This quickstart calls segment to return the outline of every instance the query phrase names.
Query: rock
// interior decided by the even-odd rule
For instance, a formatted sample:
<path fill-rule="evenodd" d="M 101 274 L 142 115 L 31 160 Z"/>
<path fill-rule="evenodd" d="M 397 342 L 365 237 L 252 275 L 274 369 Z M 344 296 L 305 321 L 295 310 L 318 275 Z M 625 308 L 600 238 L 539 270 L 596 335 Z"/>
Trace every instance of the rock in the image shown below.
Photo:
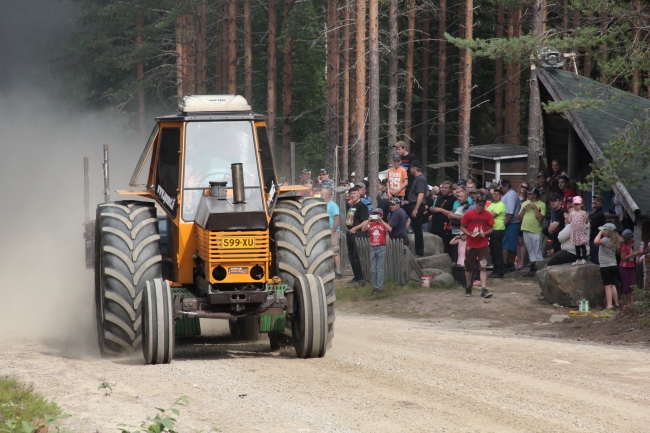
<path fill-rule="evenodd" d="M 448 254 L 443 253 L 427 257 L 420 258 L 416 259 L 416 260 L 422 269 L 439 269 L 446 273 L 450 274 L 452 273 L 451 266 L 452 262 Z"/>
<path fill-rule="evenodd" d="M 602 306 L 604 301 L 604 288 L 598 265 L 591 264 L 575 266 L 569 264 L 565 265 L 553 266 L 542 269 L 537 272 L 537 278 L 545 300 L 552 304 L 558 304 L 565 307 L 574 307 L 578 305 L 580 300 L 585 299 L 589 301 L 590 306 Z"/>
<path fill-rule="evenodd" d="M 444 246 L 440 237 L 436 235 L 427 232 L 423 232 L 424 250 L 424 257 L 426 257 L 441 254 L 444 252 Z M 408 234 L 409 240 L 409 248 L 415 256 L 415 242 L 414 235 L 411 233 Z"/>
<path fill-rule="evenodd" d="M 571 319 L 569 315 L 554 315 L 556 314 L 552 315 L 551 316 L 549 320 L 551 323 L 555 323 L 562 322 L 565 320 Z"/>
<path fill-rule="evenodd" d="M 457 283 L 451 275 L 447 273 L 442 273 L 435 277 L 432 282 L 431 285 L 432 288 L 453 288 L 457 287 Z"/>

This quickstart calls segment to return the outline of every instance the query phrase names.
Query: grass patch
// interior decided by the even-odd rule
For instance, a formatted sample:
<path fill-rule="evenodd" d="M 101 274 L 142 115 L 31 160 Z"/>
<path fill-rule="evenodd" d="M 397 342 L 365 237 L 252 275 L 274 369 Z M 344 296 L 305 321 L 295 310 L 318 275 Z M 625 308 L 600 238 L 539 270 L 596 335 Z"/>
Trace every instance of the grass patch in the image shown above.
<path fill-rule="evenodd" d="M 0 378 L 0 432 L 25 432 L 34 431 L 39 427 L 52 423 L 63 414 L 56 403 L 47 401 L 44 397 L 34 391 L 32 387 L 23 384 L 15 379 L 6 376 Z"/>
<path fill-rule="evenodd" d="M 382 293 L 375 295 L 371 295 L 372 287 L 372 283 L 358 284 L 348 284 L 341 282 L 337 282 L 335 287 L 337 303 L 342 304 L 384 299 L 393 297 L 408 293 L 408 294 L 431 292 L 431 288 L 425 289 L 420 287 L 419 283 L 415 281 L 411 281 L 405 285 L 398 285 L 389 280 L 385 280 Z"/>

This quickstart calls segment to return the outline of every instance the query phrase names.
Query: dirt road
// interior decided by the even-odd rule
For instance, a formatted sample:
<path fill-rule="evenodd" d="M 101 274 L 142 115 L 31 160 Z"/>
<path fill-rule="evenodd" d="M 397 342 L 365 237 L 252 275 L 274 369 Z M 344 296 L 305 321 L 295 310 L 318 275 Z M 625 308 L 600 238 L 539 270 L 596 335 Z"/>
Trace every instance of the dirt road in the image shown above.
<path fill-rule="evenodd" d="M 83 345 L 52 341 L 45 345 L 18 339 L 0 340 L 0 374 L 10 374 L 35 385 L 36 389 L 57 402 L 72 416 L 63 424 L 75 432 L 113 432 L 119 423 L 137 424 L 155 413 L 154 407 L 168 406 L 180 395 L 189 395 L 190 406 L 182 409 L 178 427 L 183 432 L 221 430 L 225 432 L 595 432 L 605 431 L 647 432 L 650 419 L 650 353 L 645 349 L 522 337 L 506 330 L 491 329 L 481 320 L 456 331 L 457 321 L 444 320 L 433 323 L 371 316 L 338 315 L 334 345 L 324 359 L 297 360 L 290 349 L 270 352 L 265 341 L 258 344 L 233 344 L 226 338 L 201 338 L 178 347 L 173 364 L 161 366 L 143 366 L 140 359 L 105 360 L 93 355 L 92 341 L 82 341 Z M 111 395 L 105 396 L 97 388 L 104 379 L 114 387 Z"/>

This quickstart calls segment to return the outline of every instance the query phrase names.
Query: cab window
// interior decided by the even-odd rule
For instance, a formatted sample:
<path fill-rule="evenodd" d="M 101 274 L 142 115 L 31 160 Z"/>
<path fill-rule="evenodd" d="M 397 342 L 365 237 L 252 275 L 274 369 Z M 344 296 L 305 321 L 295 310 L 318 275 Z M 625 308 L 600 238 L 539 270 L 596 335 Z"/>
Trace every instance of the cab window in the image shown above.
<path fill-rule="evenodd" d="M 174 218 L 177 211 L 177 202 L 179 183 L 181 132 L 181 128 L 163 128 L 161 132 L 160 144 L 158 150 L 158 154 L 156 170 L 156 180 L 154 193 L 156 198 L 167 212 Z"/>

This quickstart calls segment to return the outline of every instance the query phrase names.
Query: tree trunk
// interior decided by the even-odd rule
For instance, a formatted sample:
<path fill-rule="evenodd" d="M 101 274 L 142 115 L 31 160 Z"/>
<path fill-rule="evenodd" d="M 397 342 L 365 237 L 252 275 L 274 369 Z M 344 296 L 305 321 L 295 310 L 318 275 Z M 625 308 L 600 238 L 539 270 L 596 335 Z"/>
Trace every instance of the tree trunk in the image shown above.
<path fill-rule="evenodd" d="M 197 9 L 198 15 L 196 33 L 196 86 L 195 86 L 197 94 L 206 94 L 206 87 L 207 71 L 206 67 L 207 63 L 207 0 L 200 0 L 197 5 Z"/>
<path fill-rule="evenodd" d="M 335 167 L 337 166 L 336 155 L 336 150 L 339 144 L 339 109 L 338 98 L 339 94 L 338 77 L 339 68 L 338 31 L 338 0 L 328 0 L 327 31 L 327 50 L 326 83 L 326 147 L 325 164 L 329 173 L 336 173 Z"/>
<path fill-rule="evenodd" d="M 446 78 L 447 59 L 446 50 L 446 41 L 444 34 L 447 30 L 446 14 L 447 10 L 446 0 L 439 0 L 439 31 L 438 35 L 439 41 L 438 83 L 438 116 L 437 147 L 438 163 L 444 163 L 446 158 Z M 437 170 L 437 180 L 439 184 L 445 180 L 445 169 L 441 168 Z"/>
<path fill-rule="evenodd" d="M 140 134 L 146 134 L 146 120 L 145 97 L 142 81 L 144 76 L 144 65 L 140 60 L 136 66 L 136 77 L 138 86 L 137 89 L 138 111 L 138 125 Z M 136 50 L 142 46 L 143 42 L 142 32 L 143 22 L 143 16 L 141 13 L 136 16 L 136 27 L 138 31 L 135 42 Z"/>
<path fill-rule="evenodd" d="M 541 152 L 542 116 L 540 94 L 535 64 L 531 62 L 530 90 L 529 103 L 528 136 L 528 161 L 527 178 L 529 185 L 533 185 L 537 179 L 537 175 L 539 171 L 539 159 Z M 545 4 L 544 0 L 535 0 L 532 11 L 533 15 L 532 29 L 531 34 L 538 37 L 543 34 L 543 28 Z"/>
<path fill-rule="evenodd" d="M 641 0 L 635 0 L 634 5 L 635 11 L 633 23 L 633 28 L 632 49 L 633 57 L 636 57 L 636 50 L 641 39 L 641 24 L 640 20 L 641 8 Z M 634 66 L 633 68 L 631 80 L 631 89 L 633 94 L 638 96 L 640 88 L 640 72 L 638 66 Z"/>
<path fill-rule="evenodd" d="M 577 9 L 573 11 L 572 16 L 572 28 L 573 30 L 577 30 L 579 28 L 580 24 L 580 11 L 581 10 Z M 573 59 L 574 63 L 575 61 L 576 69 L 579 70 L 580 69 L 579 62 L 579 56 Z"/>
<path fill-rule="evenodd" d="M 226 27 L 226 23 L 224 11 L 225 4 L 225 0 L 221 0 L 217 5 L 216 14 L 217 21 L 216 32 L 217 56 L 217 62 L 216 69 L 217 73 L 216 90 L 217 95 L 226 93 L 227 71 L 227 56 L 225 39 L 224 35 Z"/>
<path fill-rule="evenodd" d="M 233 95 L 237 94 L 237 0 L 229 0 L 228 7 L 228 89 L 228 93 Z"/>
<path fill-rule="evenodd" d="M 606 8 L 601 15 L 601 35 L 602 39 L 601 46 L 601 53 L 602 55 L 601 60 L 604 64 L 606 62 L 608 57 L 607 48 L 607 42 L 604 36 L 607 32 L 608 12 Z M 600 80 L 602 84 L 607 84 L 607 77 L 603 68 L 600 68 Z"/>
<path fill-rule="evenodd" d="M 356 124 L 355 155 L 355 165 L 356 179 L 361 181 L 365 176 L 365 129 L 366 125 L 365 121 L 366 109 L 366 0 L 357 0 L 356 35 Z"/>
<path fill-rule="evenodd" d="M 273 152 L 275 151 L 276 108 L 276 78 L 277 56 L 276 52 L 277 12 L 277 0 L 268 0 L 268 46 L 267 51 L 268 55 L 267 72 L 267 130 L 270 146 Z"/>
<path fill-rule="evenodd" d="M 472 79 L 472 60 L 469 49 L 462 49 L 459 54 L 460 60 L 459 95 L 459 145 L 461 153 L 460 176 L 465 179 L 469 179 L 470 172 L 469 157 L 470 131 L 471 95 Z M 461 26 L 463 33 L 463 38 L 469 40 L 473 40 L 473 0 L 464 0 L 463 9 L 461 15 Z"/>
<path fill-rule="evenodd" d="M 349 150 L 350 118 L 350 27 L 350 0 L 345 0 L 344 6 L 343 29 L 343 68 L 342 72 L 343 78 L 343 89 L 342 100 L 343 104 L 342 123 L 342 160 L 341 173 L 338 180 L 347 180 L 349 177 L 349 158 L 348 154 Z"/>
<path fill-rule="evenodd" d="M 177 94 L 179 102 L 182 102 L 184 96 L 195 94 L 195 81 L 196 51 L 194 47 L 195 28 L 194 23 L 195 18 L 191 13 L 178 18 L 176 24 L 177 77 Z"/>
<path fill-rule="evenodd" d="M 410 0 L 409 11 L 409 22 L 407 48 L 406 71 L 405 107 L 404 112 L 404 140 L 412 142 L 412 135 L 411 131 L 412 117 L 413 84 L 414 45 L 415 27 L 416 0 Z"/>
<path fill-rule="evenodd" d="M 429 129 L 428 120 L 429 86 L 429 54 L 430 36 L 429 32 L 430 28 L 430 8 L 428 3 L 424 3 L 423 29 L 422 60 L 422 108 L 421 131 L 421 154 L 420 159 L 425 175 L 427 174 L 428 144 Z"/>
<path fill-rule="evenodd" d="M 244 57 L 245 55 L 244 64 L 244 95 L 248 103 L 252 105 L 253 95 L 253 68 L 252 37 L 252 19 L 251 0 L 244 0 Z"/>
<path fill-rule="evenodd" d="M 388 63 L 388 154 L 388 158 L 392 160 L 392 155 L 394 154 L 397 141 L 397 127 L 398 117 L 397 113 L 398 95 L 398 46 L 399 42 L 398 29 L 398 0 L 390 0 L 389 9 L 389 40 Z"/>
<path fill-rule="evenodd" d="M 379 191 L 377 182 L 379 169 L 379 131 L 380 127 L 379 108 L 379 63 L 378 40 L 379 27 L 378 6 L 379 0 L 370 0 L 369 11 L 369 61 L 370 65 L 369 72 L 369 141 L 368 164 L 369 193 L 374 205 L 376 205 L 376 198 Z"/>
<path fill-rule="evenodd" d="M 495 143 L 504 143 L 504 97 L 503 74 L 504 64 L 503 59 L 499 58 L 495 61 Z M 496 35 L 497 39 L 502 39 L 504 35 L 505 17 L 503 4 L 499 2 L 498 6 Z"/>
<path fill-rule="evenodd" d="M 282 136 L 282 174 L 286 176 L 291 176 L 291 142 L 292 126 L 290 117 L 292 113 L 291 107 L 292 99 L 292 57 L 293 43 L 291 29 L 293 23 L 290 20 L 290 11 L 295 0 L 284 0 L 283 27 L 284 38 L 283 57 L 283 127 Z"/>
<path fill-rule="evenodd" d="M 508 144 L 515 145 L 520 145 L 520 75 L 519 71 L 520 65 L 519 61 L 514 61 L 506 64 L 506 94 L 504 143 Z M 514 7 L 509 10 L 508 35 L 509 38 L 516 38 L 521 36 L 521 7 Z"/>
<path fill-rule="evenodd" d="M 592 66 L 592 49 L 588 47 L 585 50 L 584 62 L 583 69 L 583 74 L 585 77 L 590 78 L 591 74 Z M 587 22 L 591 22 L 592 15 L 590 13 L 587 17 Z"/>
<path fill-rule="evenodd" d="M 564 39 L 568 34 L 568 23 L 569 15 L 568 0 L 563 0 L 562 7 L 562 33 Z M 562 70 L 567 70 L 568 66 L 566 62 L 565 65 L 562 66 Z"/>
<path fill-rule="evenodd" d="M 350 38 L 350 64 L 351 62 L 349 84 L 350 82 L 350 101 L 349 105 L 350 113 L 349 112 L 350 125 L 348 159 L 355 160 L 354 156 L 356 151 L 357 133 L 357 124 L 356 81 L 357 77 L 356 72 L 357 68 L 356 63 L 357 58 L 356 45 L 357 41 L 356 34 L 356 0 L 351 0 L 349 9 L 350 15 L 349 27 L 351 35 Z M 352 172 L 356 170 L 356 165 L 349 162 L 348 169 Z M 350 179 L 350 173 L 346 179 Z"/>

